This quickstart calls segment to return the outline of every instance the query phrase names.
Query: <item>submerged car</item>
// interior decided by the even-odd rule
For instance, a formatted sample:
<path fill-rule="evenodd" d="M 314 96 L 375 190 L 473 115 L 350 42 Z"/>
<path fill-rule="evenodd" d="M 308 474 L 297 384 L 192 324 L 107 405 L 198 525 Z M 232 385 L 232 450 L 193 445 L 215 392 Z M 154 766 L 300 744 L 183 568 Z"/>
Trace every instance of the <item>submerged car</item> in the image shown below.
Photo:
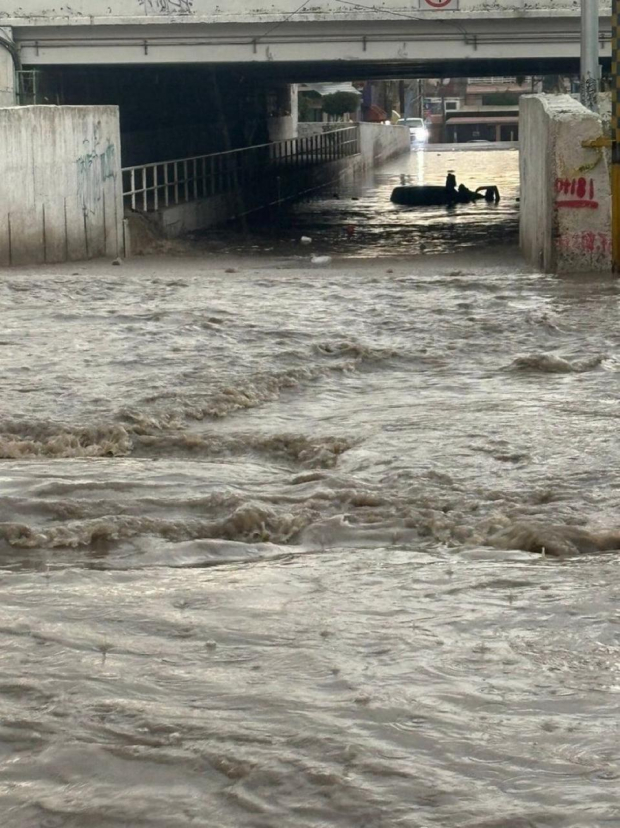
<path fill-rule="evenodd" d="M 401 118 L 397 121 L 397 125 L 409 127 L 411 140 L 417 143 L 425 143 L 429 137 L 429 132 L 422 118 Z"/>
<path fill-rule="evenodd" d="M 391 201 L 396 204 L 406 206 L 439 206 L 444 205 L 449 206 L 459 204 L 470 204 L 484 199 L 487 203 L 497 203 L 501 200 L 498 188 L 494 185 L 483 185 L 472 191 L 462 185 L 457 189 L 449 189 L 445 186 L 428 186 L 403 185 L 395 188 L 392 193 Z"/>

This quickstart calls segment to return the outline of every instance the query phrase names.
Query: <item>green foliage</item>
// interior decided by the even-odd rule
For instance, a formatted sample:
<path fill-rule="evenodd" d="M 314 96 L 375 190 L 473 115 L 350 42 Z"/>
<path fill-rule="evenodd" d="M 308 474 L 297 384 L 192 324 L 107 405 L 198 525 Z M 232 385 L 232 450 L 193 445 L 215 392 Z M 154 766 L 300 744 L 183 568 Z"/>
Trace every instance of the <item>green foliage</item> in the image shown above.
<path fill-rule="evenodd" d="M 482 106 L 516 106 L 519 102 L 519 94 L 510 92 L 497 92 L 495 93 L 489 93 L 482 96 Z"/>
<path fill-rule="evenodd" d="M 313 114 L 320 108 L 316 104 L 321 98 L 320 94 L 314 91 L 310 90 L 299 94 L 298 102 L 299 110 L 299 120 L 302 122 L 307 122 L 314 120 Z"/>
<path fill-rule="evenodd" d="M 350 92 L 341 92 L 343 91 L 323 96 L 323 111 L 329 115 L 334 116 L 342 116 L 348 113 L 355 113 L 358 109 L 360 98 L 358 94 Z"/>

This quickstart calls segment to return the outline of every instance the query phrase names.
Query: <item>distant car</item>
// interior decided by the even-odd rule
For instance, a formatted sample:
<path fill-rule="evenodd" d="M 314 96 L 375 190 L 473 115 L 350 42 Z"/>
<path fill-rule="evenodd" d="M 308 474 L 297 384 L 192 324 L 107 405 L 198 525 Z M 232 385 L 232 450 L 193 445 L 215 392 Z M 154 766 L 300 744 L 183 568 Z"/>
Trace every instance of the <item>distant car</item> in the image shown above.
<path fill-rule="evenodd" d="M 429 137 L 429 132 L 422 118 L 402 118 L 397 121 L 397 125 L 405 126 L 409 127 L 411 140 L 417 143 L 425 143 Z"/>

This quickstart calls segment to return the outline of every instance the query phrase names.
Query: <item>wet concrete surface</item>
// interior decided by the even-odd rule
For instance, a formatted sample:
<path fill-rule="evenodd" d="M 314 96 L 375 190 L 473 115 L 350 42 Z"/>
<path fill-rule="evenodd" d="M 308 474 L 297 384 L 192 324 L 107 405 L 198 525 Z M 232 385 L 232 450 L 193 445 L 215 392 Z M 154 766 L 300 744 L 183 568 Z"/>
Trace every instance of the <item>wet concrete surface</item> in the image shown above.
<path fill-rule="evenodd" d="M 513 144 L 502 144 L 499 149 L 490 145 L 432 145 L 397 158 L 361 177 L 349 178 L 322 190 L 295 204 L 286 204 L 276 211 L 248 217 L 246 228 L 234 224 L 226 228 L 216 228 L 201 236 L 200 243 L 210 250 L 227 253 L 265 253 L 308 257 L 312 254 L 362 258 L 424 254 L 452 253 L 467 249 L 518 244 L 519 178 L 518 150 Z M 472 189 L 492 183 L 499 187 L 502 198 L 499 204 L 479 203 L 449 207 L 409 207 L 392 204 L 389 199 L 393 188 L 402 184 L 444 184 L 448 170 L 454 170 L 458 181 Z M 306 246 L 299 244 L 302 236 L 312 238 L 312 244 Z"/>

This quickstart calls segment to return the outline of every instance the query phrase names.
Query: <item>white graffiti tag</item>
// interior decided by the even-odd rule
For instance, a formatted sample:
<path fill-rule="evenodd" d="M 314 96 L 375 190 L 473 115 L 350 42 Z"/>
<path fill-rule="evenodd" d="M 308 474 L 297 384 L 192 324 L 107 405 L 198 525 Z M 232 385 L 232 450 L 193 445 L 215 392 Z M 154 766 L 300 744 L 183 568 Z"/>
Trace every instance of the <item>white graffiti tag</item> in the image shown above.
<path fill-rule="evenodd" d="M 100 140 L 101 125 L 99 121 L 95 126 L 92 140 L 88 139 L 83 141 L 84 150 L 82 155 L 76 159 L 77 173 L 78 197 L 81 201 L 84 214 L 94 214 L 98 203 L 102 200 L 103 189 L 106 181 L 116 178 L 116 151 L 114 145 L 108 140 Z"/>

